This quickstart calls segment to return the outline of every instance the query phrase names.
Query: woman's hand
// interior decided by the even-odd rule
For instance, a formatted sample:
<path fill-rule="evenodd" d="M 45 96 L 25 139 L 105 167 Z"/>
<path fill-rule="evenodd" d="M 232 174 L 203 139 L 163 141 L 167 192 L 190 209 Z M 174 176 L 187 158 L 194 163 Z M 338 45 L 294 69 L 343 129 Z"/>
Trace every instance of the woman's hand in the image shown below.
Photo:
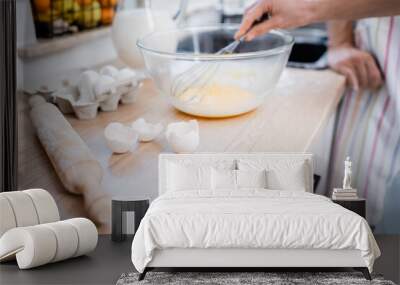
<path fill-rule="evenodd" d="M 369 17 L 376 17 L 396 15 L 400 15 L 400 4 L 399 0 L 259 0 L 246 10 L 240 27 L 238 31 L 235 35 L 235 40 L 245 36 L 245 40 L 250 40 L 273 29 L 280 28 L 292 28 L 302 26 L 316 22 L 321 22 L 329 20 L 351 20 Z M 253 26 L 254 23 L 261 18 L 264 14 L 268 14 L 270 18 Z"/>
<path fill-rule="evenodd" d="M 349 44 L 344 44 L 339 46 L 331 47 L 328 50 L 328 62 L 331 68 L 337 72 L 345 76 L 348 84 L 355 90 L 365 89 L 367 88 L 376 89 L 382 85 L 383 81 L 382 75 L 374 58 L 370 53 L 363 51 Z"/>
<path fill-rule="evenodd" d="M 312 1 L 302 0 L 258 0 L 245 11 L 241 25 L 239 29 L 235 35 L 235 39 L 238 39 L 245 35 L 245 41 L 249 41 L 258 36 L 266 33 L 272 29 L 283 28 L 291 28 L 305 25 L 311 22 L 312 14 L 313 9 L 311 5 Z M 269 14 L 269 19 L 257 24 L 254 24 L 266 14 Z"/>

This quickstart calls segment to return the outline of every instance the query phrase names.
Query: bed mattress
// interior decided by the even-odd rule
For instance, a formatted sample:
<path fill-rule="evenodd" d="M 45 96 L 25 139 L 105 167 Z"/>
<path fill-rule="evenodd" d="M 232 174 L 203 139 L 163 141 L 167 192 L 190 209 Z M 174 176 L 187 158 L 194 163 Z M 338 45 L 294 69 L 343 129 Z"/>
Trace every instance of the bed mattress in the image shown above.
<path fill-rule="evenodd" d="M 210 192 L 197 190 L 189 191 L 170 192 L 162 195 L 153 202 L 141 223 L 134 238 L 132 245 L 132 261 L 136 269 L 141 273 L 153 258 L 155 250 L 176 248 L 183 249 L 187 248 L 196 249 L 242 248 L 249 249 L 306 249 L 359 250 L 366 266 L 372 271 L 374 260 L 379 256 L 380 252 L 369 226 L 365 219 L 333 202 L 324 196 L 298 191 L 285 191 L 258 189 L 249 189 L 237 191 L 227 191 Z"/>

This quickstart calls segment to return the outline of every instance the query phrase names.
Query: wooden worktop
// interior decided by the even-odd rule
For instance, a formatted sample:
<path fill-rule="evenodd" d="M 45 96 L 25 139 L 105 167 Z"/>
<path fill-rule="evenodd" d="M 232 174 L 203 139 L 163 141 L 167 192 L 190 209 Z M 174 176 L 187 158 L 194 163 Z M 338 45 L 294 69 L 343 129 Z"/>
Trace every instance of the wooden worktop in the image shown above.
<path fill-rule="evenodd" d="M 336 107 L 344 91 L 345 81 L 343 77 L 330 71 L 316 71 L 293 69 L 286 69 L 274 93 L 266 98 L 264 104 L 254 111 L 237 117 L 218 119 L 197 118 L 200 128 L 200 145 L 197 152 L 300 152 L 307 151 Z M 161 122 L 165 125 L 174 121 L 194 119 L 193 117 L 177 111 L 167 103 L 166 99 L 157 93 L 152 82 L 147 80 L 141 90 L 137 102 L 131 105 L 120 105 L 117 112 L 100 112 L 96 119 L 82 122 L 70 115 L 67 119 L 87 144 L 104 169 L 103 188 L 112 195 L 145 195 L 155 199 L 157 195 L 157 157 L 160 152 L 171 152 L 163 135 L 153 142 L 143 143 L 132 153 L 113 155 L 106 145 L 103 135 L 104 128 L 111 122 L 118 122 L 129 124 L 141 116 L 152 122 Z M 33 136 L 29 120 L 26 116 L 26 106 L 22 104 L 20 115 L 20 136 L 24 141 L 20 139 L 19 172 L 20 189 L 31 187 L 42 187 L 49 190 L 55 196 L 62 213 L 66 217 L 82 215 L 82 202 L 79 197 L 67 194 L 62 188 L 37 140 Z"/>

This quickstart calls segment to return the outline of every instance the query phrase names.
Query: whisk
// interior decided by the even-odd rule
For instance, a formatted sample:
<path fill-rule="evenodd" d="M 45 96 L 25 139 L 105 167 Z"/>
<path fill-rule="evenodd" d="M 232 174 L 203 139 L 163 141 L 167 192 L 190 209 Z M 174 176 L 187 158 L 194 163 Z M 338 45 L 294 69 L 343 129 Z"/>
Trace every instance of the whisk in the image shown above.
<path fill-rule="evenodd" d="M 172 82 L 171 95 L 177 97 L 183 101 L 192 102 L 199 102 L 204 95 L 203 88 L 207 86 L 207 85 L 217 72 L 220 66 L 220 61 L 214 61 L 210 62 L 206 61 L 207 62 L 200 62 L 195 64 L 175 77 Z M 228 55 L 233 53 L 237 48 L 244 40 L 246 36 L 246 34 L 240 38 L 232 42 L 214 54 L 215 55 Z M 264 14 L 259 20 L 253 23 L 252 27 L 268 19 L 270 15 Z M 193 94 L 185 94 L 191 87 L 195 87 L 199 92 L 193 92 Z"/>
<path fill-rule="evenodd" d="M 197 63 L 188 69 L 176 76 L 172 83 L 171 94 L 176 97 L 182 98 L 185 93 L 189 89 L 194 86 L 199 90 L 203 89 L 216 73 L 221 63 L 217 62 L 213 62 Z M 244 40 L 245 36 L 243 36 L 239 39 L 234 41 L 217 52 L 216 51 L 215 55 L 228 55 L 233 53 L 236 49 Z M 197 102 L 201 100 L 202 96 L 201 91 L 197 94 L 193 94 L 190 98 L 185 98 L 185 101 L 193 102 Z"/>

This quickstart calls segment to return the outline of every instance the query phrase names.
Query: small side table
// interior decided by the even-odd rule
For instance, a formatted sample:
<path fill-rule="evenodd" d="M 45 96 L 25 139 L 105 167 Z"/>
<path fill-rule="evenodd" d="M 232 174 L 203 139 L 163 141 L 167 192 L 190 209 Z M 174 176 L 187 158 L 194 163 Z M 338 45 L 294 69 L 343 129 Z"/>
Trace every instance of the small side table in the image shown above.
<path fill-rule="evenodd" d="M 151 200 L 147 197 L 138 197 L 122 196 L 112 197 L 112 232 L 111 239 L 114 241 L 122 241 L 126 239 L 127 234 L 126 230 L 126 226 L 127 220 L 123 217 L 132 217 L 134 214 L 134 232 L 129 234 L 134 234 L 138 228 L 140 223 L 146 212 L 148 208 Z"/>
<path fill-rule="evenodd" d="M 361 198 L 357 198 L 357 199 L 348 200 L 332 199 L 333 202 L 338 204 L 347 209 L 356 213 L 361 216 L 361 217 L 366 218 L 366 199 Z"/>

